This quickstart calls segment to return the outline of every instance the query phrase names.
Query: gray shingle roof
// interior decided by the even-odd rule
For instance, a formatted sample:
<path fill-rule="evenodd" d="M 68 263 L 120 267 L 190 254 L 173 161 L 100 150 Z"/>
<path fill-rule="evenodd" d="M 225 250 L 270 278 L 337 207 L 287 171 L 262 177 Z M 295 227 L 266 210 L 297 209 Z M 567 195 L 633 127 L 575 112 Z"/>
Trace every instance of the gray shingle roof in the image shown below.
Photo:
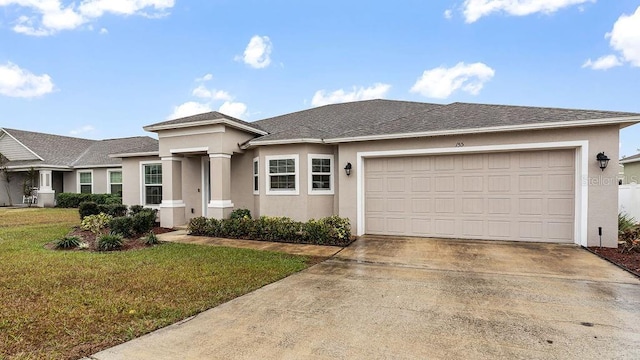
<path fill-rule="evenodd" d="M 181 118 L 165 121 L 145 126 L 145 128 L 149 128 L 159 126 L 176 125 L 192 123 L 210 120 L 225 119 L 246 126 L 260 130 L 264 130 L 255 123 L 250 123 L 227 115 L 214 111 L 210 112 L 204 113 Z"/>
<path fill-rule="evenodd" d="M 621 162 L 633 162 L 640 161 L 640 154 L 636 154 L 631 156 L 630 156 L 620 159 Z"/>
<path fill-rule="evenodd" d="M 396 134 L 420 133 L 436 131 L 457 130 L 551 123 L 555 123 L 640 116 L 639 113 L 552 108 L 462 103 L 454 103 L 445 105 L 389 100 L 369 100 L 323 106 L 254 122 L 270 134 L 252 140 L 251 144 L 259 144 L 264 141 L 308 138 L 307 134 L 317 134 L 319 139 L 324 139 Z"/>
<path fill-rule="evenodd" d="M 95 166 L 115 164 L 120 164 L 122 159 L 114 158 L 109 158 L 108 154 L 117 153 L 130 153 L 158 151 L 158 141 L 148 136 L 101 140 L 93 140 L 13 129 L 2 128 L 8 133 L 43 159 L 43 161 L 38 160 L 30 161 L 14 161 L 9 164 L 15 166 L 34 166 L 45 165 L 66 167 L 79 166 Z"/>

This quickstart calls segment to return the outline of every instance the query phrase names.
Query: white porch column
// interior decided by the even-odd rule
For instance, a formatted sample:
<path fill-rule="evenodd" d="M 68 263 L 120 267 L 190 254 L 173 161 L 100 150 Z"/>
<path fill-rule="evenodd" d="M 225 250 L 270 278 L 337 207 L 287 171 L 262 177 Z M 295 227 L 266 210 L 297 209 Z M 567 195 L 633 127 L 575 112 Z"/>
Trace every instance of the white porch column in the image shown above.
<path fill-rule="evenodd" d="M 37 203 L 38 207 L 55 207 L 55 192 L 52 187 L 52 170 L 39 170 L 39 188 L 37 191 L 38 196 Z"/>
<path fill-rule="evenodd" d="M 211 199 L 208 205 L 208 213 L 209 217 L 220 219 L 228 217 L 233 209 L 234 204 L 232 203 L 231 196 L 231 191 L 230 184 L 231 180 L 230 167 L 231 155 L 222 153 L 215 153 L 209 154 L 210 160 Z"/>
<path fill-rule="evenodd" d="M 173 156 L 172 157 L 162 157 L 162 193 L 163 199 L 160 205 L 160 222 L 162 227 L 172 228 L 178 226 L 186 224 L 185 205 L 182 195 L 182 158 Z"/>

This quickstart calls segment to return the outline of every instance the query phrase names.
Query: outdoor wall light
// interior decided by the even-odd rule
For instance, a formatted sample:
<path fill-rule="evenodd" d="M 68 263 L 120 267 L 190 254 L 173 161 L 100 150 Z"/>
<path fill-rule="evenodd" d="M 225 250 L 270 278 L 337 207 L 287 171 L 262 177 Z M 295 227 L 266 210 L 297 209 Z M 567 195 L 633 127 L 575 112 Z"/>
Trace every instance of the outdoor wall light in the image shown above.
<path fill-rule="evenodd" d="M 599 152 L 601 153 L 598 153 L 596 158 L 599 163 L 599 166 L 602 171 L 606 168 L 610 159 L 606 156 L 604 152 Z"/>
<path fill-rule="evenodd" d="M 345 167 L 344 169 L 346 173 L 347 176 L 350 176 L 352 167 L 352 164 L 349 162 L 348 162 Z"/>

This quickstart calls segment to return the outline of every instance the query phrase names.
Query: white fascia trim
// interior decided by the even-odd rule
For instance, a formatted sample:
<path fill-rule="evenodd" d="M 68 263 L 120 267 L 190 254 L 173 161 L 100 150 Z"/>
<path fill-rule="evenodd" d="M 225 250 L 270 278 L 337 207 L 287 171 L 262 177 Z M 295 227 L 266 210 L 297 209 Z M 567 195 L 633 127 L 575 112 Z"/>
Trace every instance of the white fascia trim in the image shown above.
<path fill-rule="evenodd" d="M 120 168 L 123 166 L 120 164 L 107 164 L 103 165 L 89 165 L 75 166 L 72 168 L 77 169 L 83 169 L 102 168 Z"/>
<path fill-rule="evenodd" d="M 170 149 L 170 153 L 172 154 L 187 153 L 206 152 L 208 152 L 209 147 L 195 147 L 193 148 L 186 148 Z"/>
<path fill-rule="evenodd" d="M 599 119 L 575 121 L 556 122 L 537 124 L 515 125 L 478 128 L 419 132 L 409 133 L 391 134 L 373 135 L 350 137 L 325 139 L 324 142 L 328 144 L 335 143 L 365 141 L 394 139 L 454 135 L 502 132 L 512 131 L 535 130 L 588 126 L 607 125 L 635 122 L 640 122 L 640 116 L 636 117 L 629 117 L 617 118 Z"/>
<path fill-rule="evenodd" d="M 308 154 L 308 160 L 307 164 L 308 172 L 308 195 L 334 195 L 334 180 L 335 166 L 334 155 L 328 154 Z M 330 159 L 331 170 L 329 174 L 330 178 L 330 190 L 321 190 L 313 189 L 312 184 L 313 173 L 312 168 L 312 159 Z"/>
<path fill-rule="evenodd" d="M 640 157 L 638 158 L 628 160 L 622 159 L 619 161 L 619 164 L 625 164 L 637 162 L 640 162 Z"/>
<path fill-rule="evenodd" d="M 83 173 L 90 173 L 91 175 L 91 194 L 95 193 L 94 192 L 94 174 L 92 169 L 83 169 L 77 171 L 77 193 L 81 193 L 81 185 L 86 185 L 88 184 L 84 183 L 86 184 L 81 184 L 80 181 L 80 174 Z"/>
<path fill-rule="evenodd" d="M 381 151 L 356 152 L 356 178 L 357 184 L 356 195 L 357 199 L 356 210 L 357 225 L 356 230 L 357 236 L 361 236 L 365 233 L 364 175 L 365 171 L 364 162 L 366 158 L 405 156 L 416 155 L 431 155 L 477 153 L 499 152 L 527 150 L 540 150 L 563 149 L 571 148 L 576 149 L 576 174 L 574 194 L 575 200 L 574 243 L 587 247 L 588 186 L 589 180 L 588 151 L 589 143 L 586 139 L 579 141 L 574 141 L 539 143 L 527 143 L 468 147 L 438 148 Z"/>
<path fill-rule="evenodd" d="M 17 139 L 7 131 L 3 128 L 0 128 L 3 132 L 15 141 L 20 145 L 26 149 L 34 155 L 38 159 L 42 161 L 44 161 L 44 159 Z"/>
<path fill-rule="evenodd" d="M 304 143 L 323 144 L 326 142 L 322 139 L 312 138 L 301 138 L 297 139 L 292 139 L 270 140 L 266 140 L 262 141 L 258 140 L 252 140 L 247 143 L 240 148 L 245 150 L 255 146 L 276 145 L 283 145 L 295 143 Z"/>
<path fill-rule="evenodd" d="M 165 130 L 184 128 L 195 127 L 209 125 L 223 124 L 249 132 L 254 133 L 260 135 L 266 135 L 267 132 L 233 121 L 223 118 L 217 118 L 219 119 L 214 119 L 192 122 L 177 124 L 173 124 L 150 126 L 146 126 L 142 128 L 146 131 L 155 132 Z"/>
<path fill-rule="evenodd" d="M 112 154 L 108 155 L 109 157 L 114 158 L 121 158 L 140 157 L 159 156 L 159 151 L 152 151 L 150 152 L 142 152 L 132 153 Z"/>
<path fill-rule="evenodd" d="M 210 208 L 230 208 L 234 207 L 232 200 L 210 200 L 208 204 L 209 209 Z"/>
<path fill-rule="evenodd" d="M 213 154 L 209 154 L 209 158 L 225 158 L 230 159 L 231 157 L 231 155 L 222 153 L 211 153 Z"/>
<path fill-rule="evenodd" d="M 183 200 L 162 200 L 162 201 L 159 207 L 162 208 L 181 208 L 186 207 L 186 205 Z"/>
<path fill-rule="evenodd" d="M 32 168 L 36 169 L 37 170 L 44 169 L 48 169 L 56 171 L 67 171 L 65 172 L 73 171 L 73 168 L 69 167 L 64 167 L 52 165 L 10 165 L 6 167 L 12 170 L 28 170 Z"/>
<path fill-rule="evenodd" d="M 265 172 L 265 194 L 268 195 L 295 196 L 299 195 L 300 187 L 299 154 L 289 154 L 287 155 L 277 155 L 265 156 L 265 162 L 264 166 Z M 295 189 L 284 189 L 270 190 L 270 181 L 269 164 L 270 160 L 281 160 L 284 159 L 294 159 L 295 167 Z"/>

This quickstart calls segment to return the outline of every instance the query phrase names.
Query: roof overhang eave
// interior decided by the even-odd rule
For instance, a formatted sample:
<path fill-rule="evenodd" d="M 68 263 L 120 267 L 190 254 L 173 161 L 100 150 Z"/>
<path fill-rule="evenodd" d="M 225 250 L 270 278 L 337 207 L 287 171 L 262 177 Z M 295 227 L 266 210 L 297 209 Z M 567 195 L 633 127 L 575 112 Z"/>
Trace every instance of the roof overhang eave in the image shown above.
<path fill-rule="evenodd" d="M 166 130 L 177 129 L 213 125 L 222 124 L 245 131 L 251 133 L 259 135 L 267 135 L 268 133 L 262 130 L 233 121 L 228 119 L 222 118 L 217 118 L 219 119 L 214 119 L 177 124 L 155 125 L 151 125 L 143 127 L 144 131 L 155 132 Z"/>
<path fill-rule="evenodd" d="M 159 156 L 159 151 L 152 151 L 150 152 L 143 152 L 129 153 L 113 154 L 107 155 L 111 158 L 125 158 L 138 157 L 142 157 Z"/>
<path fill-rule="evenodd" d="M 300 138 L 296 139 L 291 139 L 269 140 L 262 140 L 264 141 L 256 140 L 252 140 L 242 145 L 240 149 L 245 150 L 253 148 L 260 146 L 277 145 L 282 145 L 302 143 L 321 144 L 325 144 L 325 141 L 323 139 L 313 138 Z"/>

